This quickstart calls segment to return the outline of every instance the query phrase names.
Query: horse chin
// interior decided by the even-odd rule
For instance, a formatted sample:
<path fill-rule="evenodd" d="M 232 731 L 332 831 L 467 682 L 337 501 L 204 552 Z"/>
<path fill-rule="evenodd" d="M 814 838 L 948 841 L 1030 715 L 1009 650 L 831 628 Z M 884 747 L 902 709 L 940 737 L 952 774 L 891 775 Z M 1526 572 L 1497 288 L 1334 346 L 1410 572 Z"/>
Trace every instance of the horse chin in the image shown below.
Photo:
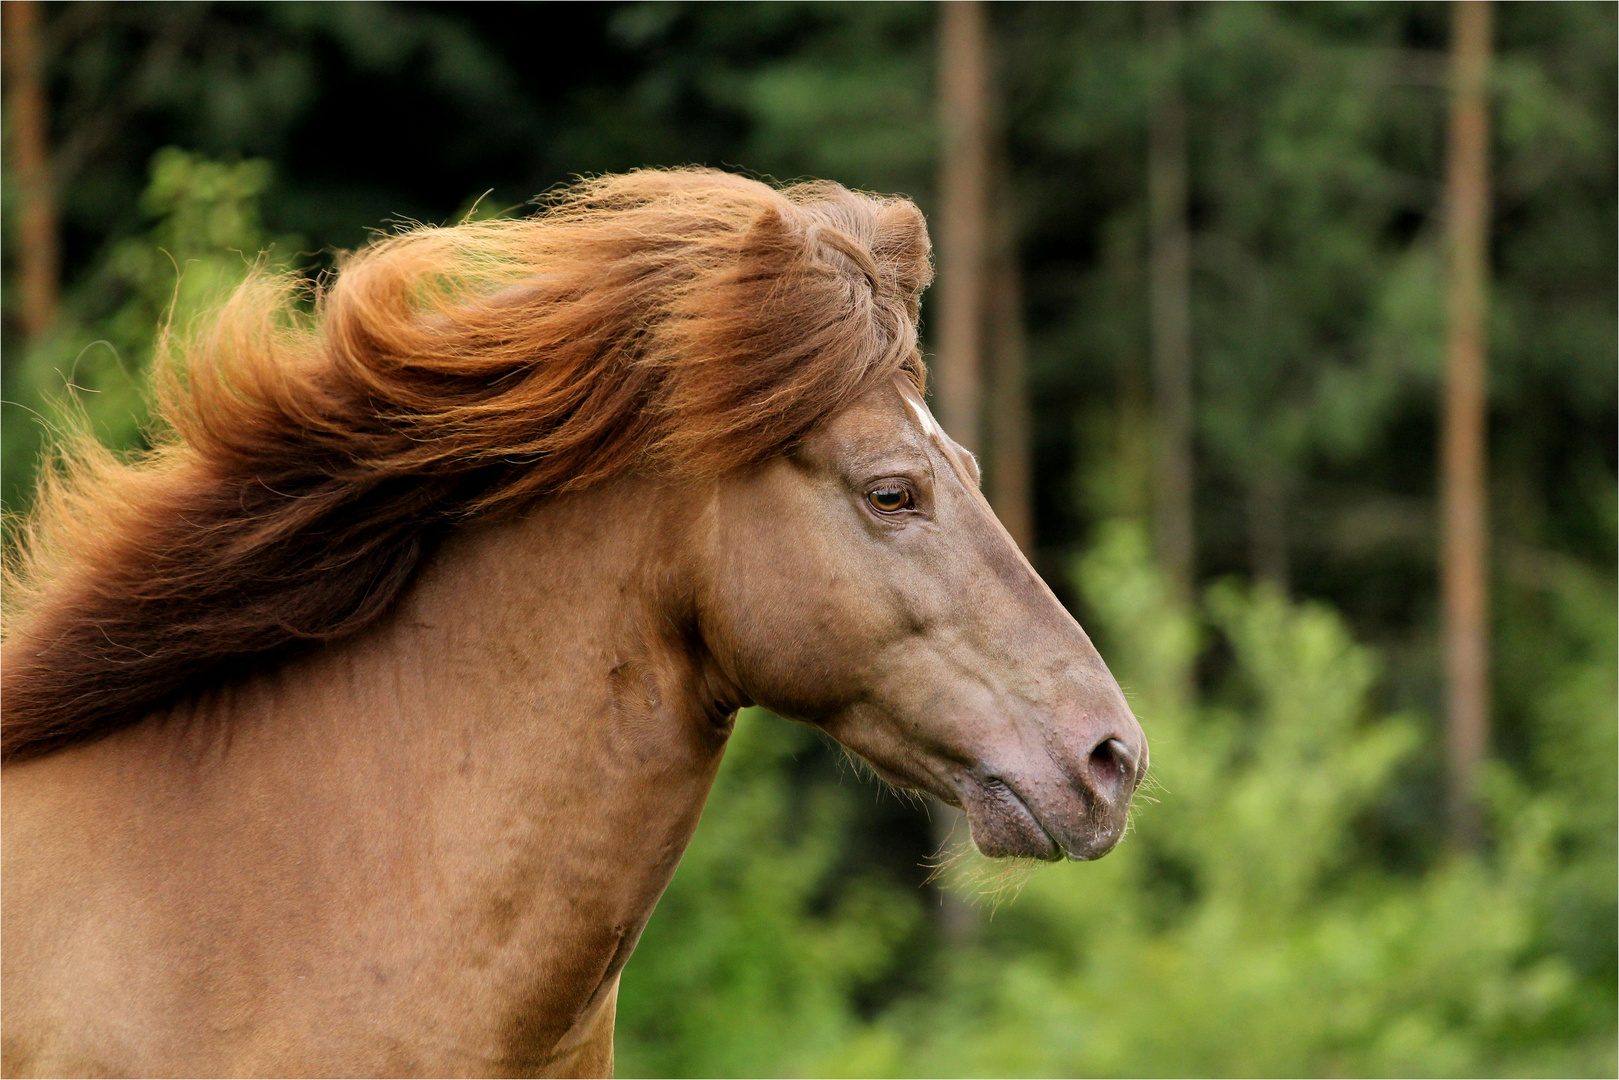
<path fill-rule="evenodd" d="M 1124 831 L 1125 813 L 1088 807 L 1075 816 L 1071 811 L 1043 817 L 1036 809 L 1036 804 L 1002 779 L 993 777 L 973 783 L 961 800 L 976 848 L 986 857 L 1018 857 L 1049 861 L 1089 861 L 1102 857 L 1116 846 Z"/>
<path fill-rule="evenodd" d="M 1064 846 L 1055 839 L 1023 797 L 1012 787 L 998 778 L 990 778 L 972 785 L 972 790 L 963 793 L 962 806 L 967 816 L 972 840 L 980 853 L 987 857 L 1020 857 L 1048 861 L 1058 861 L 1065 857 Z"/>
<path fill-rule="evenodd" d="M 1124 830 L 1123 814 L 1117 819 L 1097 822 L 1067 838 L 1062 843 L 1065 857 L 1074 861 L 1091 861 L 1102 857 L 1112 850 L 1122 837 Z"/>

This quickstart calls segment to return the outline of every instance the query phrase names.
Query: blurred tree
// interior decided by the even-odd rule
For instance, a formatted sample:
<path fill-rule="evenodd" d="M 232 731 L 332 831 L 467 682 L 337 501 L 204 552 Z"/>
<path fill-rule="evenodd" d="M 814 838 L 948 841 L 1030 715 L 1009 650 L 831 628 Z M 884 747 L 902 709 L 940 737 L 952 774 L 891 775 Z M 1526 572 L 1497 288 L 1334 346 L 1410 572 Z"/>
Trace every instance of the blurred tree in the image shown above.
<path fill-rule="evenodd" d="M 941 268 L 937 304 L 939 312 L 938 353 L 934 365 L 934 395 L 944 429 L 971 452 L 983 453 L 982 421 L 987 283 L 991 242 L 990 143 L 990 58 L 983 4 L 974 0 L 940 6 L 938 73 L 941 131 L 938 231 L 938 257 Z"/>
<path fill-rule="evenodd" d="M 16 186 L 20 237 L 21 319 L 25 333 L 33 339 L 47 332 L 55 320 L 58 288 L 59 259 L 54 189 L 49 150 L 39 10 L 37 0 L 6 0 L 0 7 L 3 17 L 6 99 L 6 128 Z"/>
<path fill-rule="evenodd" d="M 1021 218 L 1002 139 L 998 138 L 991 159 L 996 226 L 992 231 L 987 278 L 986 354 L 989 362 L 985 489 L 998 518 L 1026 555 L 1035 551 L 1031 445 L 1031 414 L 1027 370 L 1027 334 L 1020 252 Z"/>
<path fill-rule="evenodd" d="M 1148 39 L 1160 82 L 1149 110 L 1147 180 L 1153 385 L 1154 503 L 1153 522 L 1156 554 L 1172 586 L 1184 600 L 1189 600 L 1195 572 L 1195 541 L 1193 525 L 1194 458 L 1193 451 L 1193 373 L 1186 111 L 1183 98 L 1178 4 L 1173 0 L 1152 0 L 1144 5 Z"/>
<path fill-rule="evenodd" d="M 1489 0 L 1453 0 L 1450 87 L 1451 109 L 1446 188 L 1448 327 L 1441 460 L 1442 536 L 1441 583 L 1444 616 L 1450 828 L 1456 843 L 1476 847 L 1482 837 L 1475 788 L 1489 738 L 1486 463 L 1486 319 L 1489 143 L 1488 82 L 1490 15 Z"/>
<path fill-rule="evenodd" d="M 1027 369 L 1027 338 L 1021 253 L 1023 220 L 1020 193 L 1012 181 L 1006 118 L 1005 88 L 1017 61 L 991 23 L 988 34 L 989 74 L 987 81 L 988 144 L 989 240 L 985 257 L 984 338 L 987 407 L 984 426 L 987 456 L 984 473 L 986 493 L 1004 526 L 1026 555 L 1034 551 L 1031 461 L 1031 423 Z"/>

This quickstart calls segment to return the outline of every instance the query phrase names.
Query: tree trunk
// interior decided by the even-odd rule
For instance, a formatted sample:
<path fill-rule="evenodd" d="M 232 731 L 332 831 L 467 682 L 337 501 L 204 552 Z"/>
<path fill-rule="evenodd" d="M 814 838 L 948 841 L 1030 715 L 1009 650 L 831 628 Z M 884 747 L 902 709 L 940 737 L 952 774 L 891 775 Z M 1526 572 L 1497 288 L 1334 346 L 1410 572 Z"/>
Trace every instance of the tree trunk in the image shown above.
<path fill-rule="evenodd" d="M 50 173 L 47 111 L 40 23 L 40 4 L 33 0 L 5 0 L 1 6 L 3 48 L 12 180 L 16 188 L 21 324 L 30 340 L 46 332 L 55 321 L 58 296 L 59 256 L 55 200 Z"/>
<path fill-rule="evenodd" d="M 985 320 L 989 409 L 987 441 L 988 466 L 987 487 L 989 499 L 1003 525 L 1025 554 L 1034 557 L 1031 460 L 1031 419 L 1027 384 L 1026 351 L 1018 221 L 1012 188 L 1009 146 L 999 96 L 992 85 L 990 190 L 993 228 L 988 252 Z"/>
<path fill-rule="evenodd" d="M 1149 119 L 1148 158 L 1150 328 L 1153 381 L 1154 437 L 1154 541 L 1158 561 L 1181 600 L 1189 602 L 1194 578 L 1192 361 L 1186 112 L 1180 85 L 1181 34 L 1177 7 L 1173 0 L 1155 0 L 1144 5 L 1147 37 L 1162 79 Z"/>
<path fill-rule="evenodd" d="M 984 9 L 980 0 L 958 0 L 940 5 L 939 97 L 942 144 L 940 189 L 939 286 L 939 342 L 934 367 L 935 397 L 940 423 L 951 436 L 974 453 L 979 452 L 982 404 L 986 255 L 989 249 L 989 151 L 988 64 Z"/>
<path fill-rule="evenodd" d="M 1285 594 L 1290 588 L 1290 563 L 1287 530 L 1287 500 L 1290 486 L 1279 467 L 1250 466 L 1247 489 L 1247 515 L 1249 528 L 1250 568 L 1253 579 L 1273 584 Z"/>
<path fill-rule="evenodd" d="M 1441 583 L 1443 599 L 1448 721 L 1449 809 L 1453 840 L 1462 847 L 1477 846 L 1482 824 L 1476 796 L 1477 773 L 1489 740 L 1489 666 L 1487 568 L 1486 430 L 1487 410 L 1485 320 L 1489 198 L 1487 81 L 1490 46 L 1490 8 L 1486 0 L 1457 0 L 1452 4 L 1451 103 L 1446 199 L 1449 319 L 1441 460 L 1442 522 Z"/>
<path fill-rule="evenodd" d="M 958 0 L 940 5 L 938 72 L 941 144 L 938 316 L 939 334 L 933 368 L 933 387 L 939 422 L 952 437 L 975 454 L 982 450 L 984 355 L 986 348 L 986 284 L 991 227 L 989 216 L 990 150 L 989 62 L 985 13 L 981 0 Z M 958 894 L 942 889 L 938 925 L 946 940 L 960 944 L 971 937 L 977 920 L 972 907 Z M 941 851 L 965 841 L 968 832 L 962 811 L 932 799 L 932 827 Z"/>
<path fill-rule="evenodd" d="M 1021 277 L 1014 234 L 1009 222 L 1003 238 L 997 238 L 996 254 L 991 264 L 990 359 L 990 454 L 989 498 L 1000 520 L 1025 554 L 1033 557 L 1033 533 L 1030 411 L 1026 382 L 1026 342 L 1023 321 Z"/>

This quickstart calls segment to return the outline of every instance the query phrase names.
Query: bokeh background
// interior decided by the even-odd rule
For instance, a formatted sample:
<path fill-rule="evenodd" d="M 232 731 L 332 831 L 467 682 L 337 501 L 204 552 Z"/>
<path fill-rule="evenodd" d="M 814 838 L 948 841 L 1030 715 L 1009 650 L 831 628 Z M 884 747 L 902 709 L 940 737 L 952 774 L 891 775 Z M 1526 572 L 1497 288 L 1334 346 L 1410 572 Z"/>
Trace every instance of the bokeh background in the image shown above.
<path fill-rule="evenodd" d="M 410 222 L 529 212 L 529 199 L 573 175 L 690 162 L 912 195 L 935 222 L 941 277 L 924 317 L 929 354 L 962 364 L 941 310 L 968 227 L 984 237 L 974 342 L 989 490 L 1039 569 L 1097 639 L 1149 734 L 1156 778 L 1121 848 L 1104 860 L 1009 876 L 968 856 L 938 867 L 951 815 L 881 788 L 817 732 L 753 711 L 743 718 L 699 832 L 622 980 L 618 1042 L 620 1075 L 1615 1075 L 1616 1002 L 1616 9 L 1613 3 L 1495 3 L 1488 59 L 1487 431 L 1489 752 L 1465 780 L 1474 825 L 1445 809 L 1459 779 L 1447 762 L 1440 442 L 1454 265 L 1446 259 L 1455 10 L 1445 3 L 990 4 L 966 32 L 934 4 L 5 3 L 4 503 L 22 513 L 44 440 L 78 415 L 121 448 L 141 444 L 144 371 L 159 322 L 201 312 L 259 256 L 318 274 L 373 234 Z"/>

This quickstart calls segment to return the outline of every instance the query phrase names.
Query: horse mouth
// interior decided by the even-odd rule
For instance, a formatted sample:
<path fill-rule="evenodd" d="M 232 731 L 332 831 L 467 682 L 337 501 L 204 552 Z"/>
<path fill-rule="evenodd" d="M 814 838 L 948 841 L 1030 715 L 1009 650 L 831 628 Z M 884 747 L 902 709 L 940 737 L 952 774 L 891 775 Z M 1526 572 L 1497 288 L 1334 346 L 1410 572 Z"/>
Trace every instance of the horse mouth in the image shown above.
<path fill-rule="evenodd" d="M 989 857 L 1019 857 L 1050 861 L 1092 861 L 1110 852 L 1122 836 L 1127 807 L 1099 806 L 1092 801 L 1079 807 L 1078 819 L 1071 823 L 1064 820 L 1049 825 L 1030 800 L 1014 784 L 996 775 L 974 780 L 960 802 L 968 818 L 973 841 L 982 854 Z"/>

